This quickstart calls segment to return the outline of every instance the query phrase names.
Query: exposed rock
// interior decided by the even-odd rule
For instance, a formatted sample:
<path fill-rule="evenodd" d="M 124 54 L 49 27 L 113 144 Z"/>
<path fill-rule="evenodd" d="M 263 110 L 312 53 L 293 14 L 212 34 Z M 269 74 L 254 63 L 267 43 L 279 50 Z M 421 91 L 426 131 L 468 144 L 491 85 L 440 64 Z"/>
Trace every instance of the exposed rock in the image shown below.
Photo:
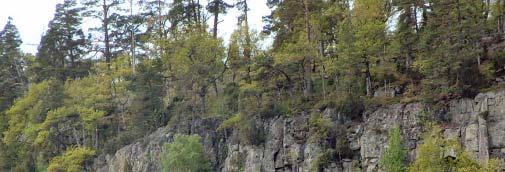
<path fill-rule="evenodd" d="M 414 160 L 417 146 L 422 143 L 423 123 L 429 109 L 421 103 L 413 103 L 404 105 L 400 104 L 377 108 L 366 112 L 363 116 L 362 122 L 352 121 L 341 114 L 331 109 L 316 113 L 322 113 L 325 118 L 330 120 L 346 132 L 344 137 L 333 136 L 319 142 L 313 142 L 309 139 L 312 135 L 309 125 L 310 113 L 305 113 L 291 117 L 280 116 L 260 121 L 266 132 L 265 143 L 253 146 L 240 144 L 236 140 L 237 134 L 220 132 L 215 131 L 220 121 L 204 120 L 191 121 L 190 131 L 184 130 L 177 126 L 162 128 L 142 140 L 121 149 L 113 155 L 101 155 L 95 161 L 95 170 L 103 172 L 135 172 L 160 171 L 160 156 L 163 144 L 171 141 L 175 133 L 197 133 L 203 137 L 203 144 L 213 163 L 215 171 L 233 172 L 237 171 L 256 172 L 275 172 L 282 171 L 307 172 L 317 169 L 330 172 L 349 172 L 358 170 L 369 171 L 381 171 L 378 162 L 387 145 L 388 135 L 389 130 L 396 126 L 400 127 L 404 144 L 409 150 L 409 159 Z M 446 120 L 441 124 L 444 137 L 459 140 L 462 144 L 478 161 L 485 162 L 494 157 L 505 158 L 505 91 L 480 94 L 473 99 L 461 99 L 451 101 L 447 110 L 443 111 L 442 115 Z M 316 166 L 319 158 L 327 153 L 331 154 L 335 147 L 334 140 L 343 139 L 352 155 L 340 155 L 322 166 Z M 455 152 L 447 152 L 446 156 L 457 156 Z"/>

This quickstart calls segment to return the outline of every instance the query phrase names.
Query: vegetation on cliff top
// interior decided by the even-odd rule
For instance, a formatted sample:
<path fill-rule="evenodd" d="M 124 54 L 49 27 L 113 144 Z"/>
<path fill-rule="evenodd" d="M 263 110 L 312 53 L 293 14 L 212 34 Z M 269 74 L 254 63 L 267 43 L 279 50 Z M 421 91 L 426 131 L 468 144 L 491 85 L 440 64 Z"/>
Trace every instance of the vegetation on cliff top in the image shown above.
<path fill-rule="evenodd" d="M 459 97 L 472 97 L 483 89 L 494 88 L 503 81 L 505 58 L 503 37 L 505 33 L 505 0 L 467 0 L 266 0 L 272 14 L 264 17 L 266 26 L 261 32 L 249 29 L 249 0 L 213 0 L 206 3 L 192 0 L 175 0 L 171 3 L 158 0 L 142 0 L 138 3 L 129 4 L 121 0 L 67 0 L 56 6 L 55 14 L 41 40 L 37 54 L 33 55 L 20 52 L 21 40 L 18 31 L 11 18 L 0 32 L 0 167 L 0 171 L 42 171 L 46 167 L 60 169 L 52 164 L 87 164 L 66 159 L 70 157 L 88 157 L 103 153 L 110 153 L 161 126 L 191 124 L 195 119 L 214 118 L 225 121 L 219 128 L 225 130 L 232 128 L 239 132 L 243 144 L 262 145 L 265 139 L 263 128 L 257 121 L 281 115 L 292 117 L 302 114 L 311 114 L 312 110 L 336 109 L 347 119 L 360 120 L 365 108 L 388 103 L 420 101 L 435 103 Z M 222 14 L 232 8 L 238 8 L 240 15 L 237 19 L 237 29 L 227 41 L 217 37 Z M 308 127 L 315 137 L 310 141 L 321 142 L 330 135 L 341 134 L 321 116 L 313 115 Z M 98 19 L 100 27 L 91 29 L 90 37 L 84 36 L 83 19 Z M 336 146 L 335 153 L 328 157 L 333 160 L 346 155 L 344 146 Z M 398 165 L 399 149 L 393 149 L 390 159 L 384 161 Z M 127 7 L 139 9 L 138 13 L 131 13 Z M 416 161 L 411 169 L 423 166 Z M 260 45 L 271 41 L 273 45 L 266 47 Z"/>

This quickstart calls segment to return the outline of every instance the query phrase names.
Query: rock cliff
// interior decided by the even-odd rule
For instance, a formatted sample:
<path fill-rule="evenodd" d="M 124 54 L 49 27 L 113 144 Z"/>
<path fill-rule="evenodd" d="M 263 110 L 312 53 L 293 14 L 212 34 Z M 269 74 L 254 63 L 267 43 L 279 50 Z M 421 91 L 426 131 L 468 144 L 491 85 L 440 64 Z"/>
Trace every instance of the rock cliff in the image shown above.
<path fill-rule="evenodd" d="M 444 137 L 459 140 L 472 154 L 479 161 L 486 161 L 490 158 L 495 157 L 505 158 L 505 91 L 481 93 L 473 99 L 459 99 L 448 102 L 448 107 L 436 110 L 420 103 L 400 104 L 367 109 L 359 120 L 348 119 L 333 109 L 318 110 L 289 117 L 281 115 L 268 119 L 258 119 L 265 132 L 264 143 L 257 145 L 244 145 L 236 140 L 237 135 L 232 130 L 217 132 L 216 129 L 222 121 L 207 119 L 196 120 L 188 124 L 169 125 L 136 142 L 121 149 L 113 155 L 100 155 L 95 161 L 94 169 L 100 172 L 144 172 L 161 171 L 159 160 L 163 144 L 171 141 L 175 133 L 198 134 L 202 136 L 204 146 L 214 166 L 215 171 L 232 172 L 238 171 L 255 172 L 266 172 L 289 171 L 299 172 L 314 171 L 342 172 L 361 171 L 380 171 L 378 164 L 381 153 L 386 149 L 388 132 L 392 127 L 399 126 L 401 130 L 403 142 L 409 150 L 409 159 L 414 159 L 416 155 L 416 147 L 422 142 L 421 137 L 424 130 L 423 126 L 429 118 L 434 118 L 442 125 Z M 310 114 L 319 113 L 324 118 L 331 122 L 334 127 L 330 132 L 329 136 L 315 141 L 310 138 L 315 134 L 314 128 L 310 124 Z"/>

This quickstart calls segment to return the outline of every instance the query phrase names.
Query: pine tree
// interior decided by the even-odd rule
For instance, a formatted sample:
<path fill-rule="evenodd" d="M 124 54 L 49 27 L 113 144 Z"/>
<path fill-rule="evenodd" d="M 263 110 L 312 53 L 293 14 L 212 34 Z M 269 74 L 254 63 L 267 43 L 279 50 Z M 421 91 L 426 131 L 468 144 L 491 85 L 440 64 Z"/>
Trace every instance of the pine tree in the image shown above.
<path fill-rule="evenodd" d="M 173 35 L 177 31 L 185 31 L 185 28 L 191 28 L 187 30 L 190 30 L 195 26 L 200 30 L 204 28 L 203 14 L 203 10 L 199 0 L 195 1 L 196 0 L 174 0 L 171 4 L 171 8 L 169 12 L 169 21 L 170 19 Z"/>
<path fill-rule="evenodd" d="M 422 51 L 418 60 L 414 63 L 417 68 L 426 78 L 424 86 L 427 92 L 442 95 L 453 94 L 471 96 L 476 92 L 482 83 L 482 77 L 479 72 L 479 61 L 483 51 L 482 47 L 476 45 L 482 39 L 485 23 L 487 17 L 483 17 L 485 9 L 484 1 L 478 1 L 466 0 L 460 1 L 456 0 L 446 1 L 435 0 L 430 3 L 430 10 L 427 14 L 427 20 L 421 36 L 421 45 Z"/>
<path fill-rule="evenodd" d="M 417 44 L 419 40 L 420 23 L 421 19 L 418 16 L 422 9 L 421 7 L 423 2 L 418 0 L 402 0 L 396 1 L 393 5 L 397 7 L 397 12 L 399 13 L 398 24 L 397 22 L 395 33 L 392 42 L 394 48 L 393 52 L 396 64 L 397 71 L 401 73 L 408 73 L 412 71 L 412 66 L 415 59 Z"/>
<path fill-rule="evenodd" d="M 229 7 L 230 8 L 234 6 L 232 5 L 227 3 L 223 0 L 211 0 L 207 6 L 207 10 L 213 15 L 213 29 L 212 34 L 214 38 L 217 38 L 218 29 L 219 19 L 220 14 L 226 14 Z"/>
<path fill-rule="evenodd" d="M 373 79 L 374 70 L 380 65 L 384 65 L 386 61 L 384 58 L 385 34 L 387 16 L 385 12 L 385 2 L 381 0 L 357 0 L 354 4 L 352 24 L 353 26 L 355 39 L 354 44 L 356 51 L 353 58 L 358 58 L 360 62 L 360 68 L 363 73 L 365 82 L 366 95 L 371 96 L 374 91 Z"/>
<path fill-rule="evenodd" d="M 194 112 L 206 112 L 206 99 L 209 89 L 221 73 L 224 66 L 223 62 L 224 56 L 224 48 L 220 40 L 217 40 L 211 37 L 205 31 L 201 32 L 197 27 L 175 40 L 168 40 L 172 43 L 166 45 L 165 49 L 178 50 L 176 51 L 168 51 L 164 54 L 163 63 L 166 64 L 165 68 L 170 75 L 177 79 L 177 89 L 181 89 L 184 94 L 180 96 L 188 98 L 193 97 L 191 102 L 193 103 Z M 198 95 L 198 98 L 194 98 L 191 94 L 186 94 L 188 91 L 193 93 L 193 95 Z M 198 109 L 195 107 L 201 107 Z"/>
<path fill-rule="evenodd" d="M 140 0 L 140 4 L 142 7 L 142 11 L 140 15 L 144 18 L 145 22 L 146 28 L 144 35 L 152 39 L 157 40 L 163 39 L 167 37 L 170 30 L 169 25 L 170 21 L 168 15 L 168 8 L 169 4 L 163 0 Z"/>
<path fill-rule="evenodd" d="M 21 52 L 20 47 L 22 42 L 20 38 L 19 33 L 16 27 L 13 23 L 13 19 L 9 17 L 7 24 L 4 27 L 2 31 L 0 31 L 0 87 L 1 91 L 0 96 L 0 112 L 4 111 L 9 107 L 16 97 L 20 96 L 22 92 L 25 82 L 22 66 L 23 61 Z"/>
<path fill-rule="evenodd" d="M 36 63 L 31 69 L 33 73 L 35 83 L 52 77 L 66 80 L 67 77 L 74 78 L 87 75 L 88 71 L 86 62 L 82 58 L 88 47 L 82 28 L 81 30 L 82 18 L 81 14 L 84 8 L 77 7 L 77 3 L 76 0 L 67 0 L 62 4 L 58 4 L 56 7 L 56 11 L 54 17 L 49 24 L 49 29 L 46 34 L 42 37 L 36 59 Z"/>
<path fill-rule="evenodd" d="M 124 0 L 84 0 L 84 5 L 88 6 L 88 10 L 85 12 L 85 16 L 92 17 L 97 19 L 101 21 L 101 26 L 94 29 L 100 31 L 103 35 L 103 41 L 102 39 L 103 45 L 98 51 L 102 52 L 105 59 L 106 63 L 110 65 L 112 58 L 114 58 L 113 53 L 113 46 L 110 44 L 112 43 L 111 36 L 113 30 L 112 25 L 115 17 L 120 15 L 118 12 L 122 10 L 121 6 L 124 2 Z"/>
<path fill-rule="evenodd" d="M 16 27 L 13 23 L 13 19 L 9 17 L 7 22 L 3 29 L 0 32 L 0 141 L 2 141 L 4 136 L 4 132 L 8 130 L 8 125 L 9 118 L 5 112 L 13 105 L 16 98 L 22 96 L 26 83 L 24 73 L 22 69 L 25 62 L 22 56 L 20 49 L 22 42 L 18 31 Z M 6 151 L 12 148 L 1 142 L 0 145 L 0 149 L 5 151 L 0 151 L 0 171 L 9 171 L 13 165 L 14 160 L 12 158 L 13 151 Z"/>
<path fill-rule="evenodd" d="M 7 115 L 8 127 L 3 134 L 5 135 L 2 140 L 8 148 L 6 152 L 10 155 L 9 158 L 10 162 L 18 162 L 20 163 L 10 164 L 14 167 L 10 169 L 16 169 L 25 171 L 35 167 L 37 163 L 35 160 L 39 152 L 33 150 L 32 144 L 36 141 L 40 130 L 40 126 L 44 121 L 49 110 L 55 109 L 61 105 L 63 100 L 63 91 L 61 82 L 54 80 L 47 80 L 40 83 L 34 84 L 30 86 L 26 94 L 22 97 L 16 100 L 15 102 L 5 114 Z M 48 150 L 42 150 L 41 152 L 46 151 L 50 151 Z"/>

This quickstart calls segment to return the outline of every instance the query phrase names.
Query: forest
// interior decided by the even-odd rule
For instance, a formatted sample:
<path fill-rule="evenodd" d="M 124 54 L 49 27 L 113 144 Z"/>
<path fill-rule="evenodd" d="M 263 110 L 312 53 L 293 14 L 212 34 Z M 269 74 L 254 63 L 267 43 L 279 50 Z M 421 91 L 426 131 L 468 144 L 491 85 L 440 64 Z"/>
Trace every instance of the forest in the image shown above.
<path fill-rule="evenodd" d="M 241 144 L 259 145 L 264 143 L 263 131 L 254 121 L 279 116 L 293 117 L 313 109 L 334 108 L 352 120 L 359 120 L 367 108 L 401 103 L 420 102 L 432 104 L 434 108 L 444 108 L 449 100 L 459 98 L 472 98 L 481 92 L 504 88 L 505 77 L 505 0 L 266 0 L 272 14 L 263 17 L 265 27 L 261 30 L 250 29 L 250 3 L 258 3 L 253 0 L 131 0 L 65 0 L 56 6 L 53 17 L 41 38 L 35 55 L 23 52 L 20 34 L 11 17 L 0 32 L 0 171 L 36 172 L 91 171 L 92 160 L 99 154 L 112 153 L 163 126 L 201 119 L 217 119 L 222 121 L 219 131 L 235 130 L 239 132 Z M 494 160 L 491 165 L 477 164 L 467 157 L 435 166 L 440 145 L 452 143 L 437 137 L 437 126 L 427 132 L 426 144 L 418 161 L 407 163 L 399 141 L 399 134 L 391 131 L 389 155 L 381 162 L 388 171 L 421 171 L 431 166 L 433 171 L 498 171 Z M 184 164 L 185 154 L 204 154 L 200 144 L 200 138 L 192 133 L 176 136 L 176 142 L 166 146 L 170 150 L 190 151 L 167 155 L 166 171 L 215 171 L 204 158 L 190 159 L 201 163 Z M 238 9 L 240 15 L 236 20 L 237 28 L 227 41 L 218 36 L 223 16 L 233 8 Z M 318 116 L 311 116 L 311 124 L 319 128 L 312 139 L 324 139 L 328 124 Z M 96 20 L 100 24 L 95 28 L 88 28 L 92 34 L 85 33 L 83 20 Z M 142 10 L 134 14 L 131 10 L 134 6 Z M 270 41 L 267 47 L 261 46 Z"/>

